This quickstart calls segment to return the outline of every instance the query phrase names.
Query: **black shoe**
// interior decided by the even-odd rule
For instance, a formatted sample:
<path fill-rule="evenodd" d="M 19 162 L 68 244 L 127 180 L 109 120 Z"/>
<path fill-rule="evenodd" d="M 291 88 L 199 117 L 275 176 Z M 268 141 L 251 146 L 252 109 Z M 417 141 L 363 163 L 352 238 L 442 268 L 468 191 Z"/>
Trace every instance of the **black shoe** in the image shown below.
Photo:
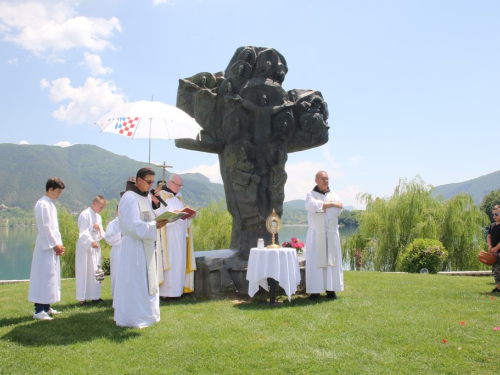
<path fill-rule="evenodd" d="M 335 292 L 336 291 L 326 291 L 327 295 L 326 293 L 326 298 L 334 299 L 338 299 L 338 297 Z"/>
<path fill-rule="evenodd" d="M 87 301 L 80 301 L 79 305 L 82 306 L 84 306 L 88 304 Z"/>
<path fill-rule="evenodd" d="M 181 297 L 161 297 L 162 300 L 166 302 L 174 302 L 180 300 Z"/>
<path fill-rule="evenodd" d="M 500 288 L 499 290 L 496 286 L 491 292 L 492 293 L 500 293 Z"/>
<path fill-rule="evenodd" d="M 320 295 L 319 293 L 312 293 L 311 295 L 310 293 L 309 299 L 314 300 L 315 300 L 319 299 Z"/>
<path fill-rule="evenodd" d="M 94 303 L 98 303 L 103 302 L 103 299 L 101 298 L 94 300 L 91 301 Z"/>

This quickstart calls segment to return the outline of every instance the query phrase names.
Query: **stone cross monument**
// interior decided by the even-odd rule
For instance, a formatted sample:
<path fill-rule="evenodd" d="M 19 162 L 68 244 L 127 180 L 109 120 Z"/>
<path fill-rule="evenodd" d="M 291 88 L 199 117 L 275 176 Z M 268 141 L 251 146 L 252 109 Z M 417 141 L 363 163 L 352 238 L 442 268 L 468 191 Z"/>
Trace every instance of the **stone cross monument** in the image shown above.
<path fill-rule="evenodd" d="M 177 98 L 177 106 L 196 119 L 203 128 L 200 140 L 180 139 L 175 141 L 177 147 L 193 150 L 218 154 L 228 209 L 233 218 L 231 249 L 237 250 L 240 259 L 247 260 L 250 249 L 256 246 L 258 238 L 264 238 L 267 245 L 271 242 L 271 235 L 266 231 L 265 220 L 273 210 L 281 217 L 283 209 L 284 188 L 287 178 L 285 167 L 288 153 L 309 149 L 325 144 L 328 140 L 328 109 L 320 91 L 295 89 L 287 92 L 281 87 L 288 70 L 285 58 L 273 48 L 253 47 L 241 47 L 236 50 L 225 71 L 214 73 L 203 72 L 188 78 L 180 79 Z"/>

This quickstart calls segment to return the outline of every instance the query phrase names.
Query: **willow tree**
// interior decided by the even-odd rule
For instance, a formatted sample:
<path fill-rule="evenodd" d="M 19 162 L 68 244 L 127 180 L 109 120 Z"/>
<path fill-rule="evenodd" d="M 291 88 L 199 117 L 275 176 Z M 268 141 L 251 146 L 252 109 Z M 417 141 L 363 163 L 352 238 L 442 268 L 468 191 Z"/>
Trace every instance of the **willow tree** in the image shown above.
<path fill-rule="evenodd" d="M 211 201 L 209 205 L 199 211 L 193 220 L 192 225 L 194 250 L 198 251 L 220 249 L 228 249 L 230 244 L 232 224 L 232 217 L 227 209 L 226 204 L 224 200 L 220 200 L 219 202 Z"/>
<path fill-rule="evenodd" d="M 441 211 L 443 216 L 439 222 L 439 226 L 438 230 L 439 238 L 449 253 L 448 262 L 448 268 L 452 270 L 463 270 L 478 266 L 477 255 L 481 248 L 484 241 L 483 229 L 489 222 L 488 216 L 475 204 L 473 198 L 468 194 L 460 193 L 444 203 Z"/>
<path fill-rule="evenodd" d="M 65 248 L 65 253 L 60 257 L 61 267 L 61 273 L 62 277 L 69 278 L 75 277 L 75 267 L 76 245 L 79 235 L 79 231 L 77 221 L 75 217 L 66 211 L 66 209 L 62 207 L 58 207 L 58 223 L 62 241 Z"/>
<path fill-rule="evenodd" d="M 480 211 L 468 195 L 460 195 L 448 201 L 432 196 L 430 187 L 418 176 L 409 182 L 405 179 L 400 179 L 391 198 L 374 198 L 366 193 L 359 198 L 366 203 L 366 209 L 360 217 L 359 235 L 367 241 L 363 252 L 368 264 L 372 264 L 375 270 L 386 271 L 395 271 L 399 256 L 414 239 L 421 238 L 439 239 L 450 252 L 449 262 L 448 266 L 453 269 L 463 269 L 474 265 L 473 260 L 479 249 L 478 239 L 481 239 L 482 227 L 487 220 L 486 216 Z"/>
<path fill-rule="evenodd" d="M 493 206 L 498 205 L 500 204 L 500 189 L 497 190 L 493 191 L 492 191 L 483 197 L 483 199 L 480 205 L 480 209 L 487 214 L 490 220 L 490 222 L 493 222 L 492 212 Z"/>

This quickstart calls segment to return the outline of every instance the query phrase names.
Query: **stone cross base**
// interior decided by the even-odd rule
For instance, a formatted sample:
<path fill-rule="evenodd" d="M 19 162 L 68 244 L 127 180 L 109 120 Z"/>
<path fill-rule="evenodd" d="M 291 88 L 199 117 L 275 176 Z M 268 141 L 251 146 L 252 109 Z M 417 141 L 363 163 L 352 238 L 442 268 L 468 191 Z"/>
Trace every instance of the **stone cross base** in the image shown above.
<path fill-rule="evenodd" d="M 204 298 L 209 300 L 228 299 L 248 299 L 248 281 L 246 277 L 248 261 L 238 258 L 238 251 L 227 249 L 225 250 L 199 251 L 195 252 L 197 270 L 194 277 L 195 291 L 188 296 Z M 301 276 L 301 282 L 296 293 L 301 294 L 305 293 L 305 257 L 299 255 L 299 261 Z M 254 297 L 256 300 L 269 298 L 269 294 L 261 289 Z M 276 295 L 285 295 L 284 290 L 276 284 Z"/>

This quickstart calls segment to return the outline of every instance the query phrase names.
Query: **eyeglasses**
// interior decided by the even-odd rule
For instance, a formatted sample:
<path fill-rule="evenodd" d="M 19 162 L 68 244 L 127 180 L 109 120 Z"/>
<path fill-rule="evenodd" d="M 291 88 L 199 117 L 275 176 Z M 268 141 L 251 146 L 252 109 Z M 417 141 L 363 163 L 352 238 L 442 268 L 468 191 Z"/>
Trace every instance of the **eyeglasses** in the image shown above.
<path fill-rule="evenodd" d="M 498 213 L 492 213 L 493 216 L 499 216 L 500 214 Z"/>
<path fill-rule="evenodd" d="M 148 185 L 152 185 L 154 182 L 154 180 L 145 180 L 144 178 L 144 180 Z"/>
<path fill-rule="evenodd" d="M 182 184 L 180 185 L 174 182 L 175 181 L 169 181 L 171 182 L 175 185 L 179 187 L 180 188 L 182 188 L 183 185 Z"/>

